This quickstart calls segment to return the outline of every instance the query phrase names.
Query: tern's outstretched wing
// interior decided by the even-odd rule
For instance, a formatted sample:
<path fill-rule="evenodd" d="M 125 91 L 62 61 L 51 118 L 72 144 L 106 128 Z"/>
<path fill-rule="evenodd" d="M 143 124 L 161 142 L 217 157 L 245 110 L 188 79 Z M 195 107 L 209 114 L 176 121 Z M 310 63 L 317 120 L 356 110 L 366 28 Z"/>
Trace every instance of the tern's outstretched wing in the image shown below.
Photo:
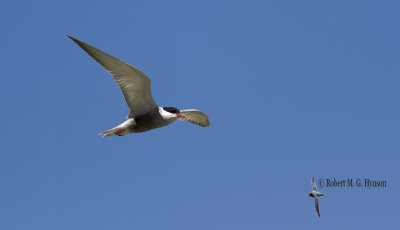
<path fill-rule="evenodd" d="M 319 204 L 318 197 L 315 197 L 315 207 L 319 217 L 320 217 L 319 206 Z"/>
<path fill-rule="evenodd" d="M 207 115 L 204 113 L 198 110 L 194 109 L 189 109 L 185 110 L 181 110 L 180 113 L 186 116 L 184 117 L 186 118 L 177 118 L 182 121 L 186 121 L 203 127 L 206 127 L 210 125 L 210 122 Z"/>
<path fill-rule="evenodd" d="M 314 182 L 314 177 L 312 177 L 311 186 L 312 184 L 313 191 L 317 191 L 316 186 Z"/>
<path fill-rule="evenodd" d="M 134 67 L 111 56 L 79 40 L 67 35 L 71 39 L 76 43 L 94 59 L 112 75 L 115 81 L 119 86 L 130 109 L 130 114 L 126 117 L 131 118 L 135 115 L 142 114 L 158 108 L 158 107 L 151 95 L 151 80 L 142 72 Z"/>

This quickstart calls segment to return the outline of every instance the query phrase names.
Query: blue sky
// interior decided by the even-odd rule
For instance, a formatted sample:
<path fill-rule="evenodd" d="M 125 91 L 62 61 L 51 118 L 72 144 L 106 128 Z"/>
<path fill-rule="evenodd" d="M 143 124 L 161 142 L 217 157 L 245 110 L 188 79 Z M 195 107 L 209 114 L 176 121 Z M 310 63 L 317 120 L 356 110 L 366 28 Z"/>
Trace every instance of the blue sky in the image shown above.
<path fill-rule="evenodd" d="M 400 147 L 400 90 L 400 32 L 398 28 L 400 2 L 391 1 L 171 1 L 10 1 L 3 3 L 0 11 L 2 80 L 0 91 L 2 135 L 0 161 L 0 229 L 32 229 L 139 229 L 143 230 L 252 229 L 333 229 L 344 228 L 373 229 L 398 226 L 400 175 L 398 167 Z M 211 127 L 203 128 L 177 121 L 166 128 L 121 137 L 102 138 L 96 134 L 123 122 L 128 110 L 122 96 L 110 75 L 68 38 L 67 33 L 141 69 L 152 79 L 153 96 L 159 105 L 199 109 L 210 115 Z M 313 200 L 307 196 L 311 190 L 310 181 L 312 175 L 318 178 L 367 178 L 387 181 L 387 188 L 320 188 L 327 195 L 320 200 L 321 219 L 316 216 Z"/>

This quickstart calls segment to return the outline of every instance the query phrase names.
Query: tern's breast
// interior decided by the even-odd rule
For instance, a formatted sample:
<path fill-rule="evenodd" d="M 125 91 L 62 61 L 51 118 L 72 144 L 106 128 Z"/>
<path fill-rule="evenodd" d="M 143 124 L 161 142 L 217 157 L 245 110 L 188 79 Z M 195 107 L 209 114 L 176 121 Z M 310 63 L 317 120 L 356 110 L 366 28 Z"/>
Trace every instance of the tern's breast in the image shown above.
<path fill-rule="evenodd" d="M 157 109 L 157 111 L 139 115 L 134 118 L 136 123 L 136 125 L 131 128 L 131 131 L 136 133 L 140 132 L 144 132 L 149 130 L 158 128 L 163 127 L 171 123 L 177 119 L 164 119 L 162 118 Z"/>

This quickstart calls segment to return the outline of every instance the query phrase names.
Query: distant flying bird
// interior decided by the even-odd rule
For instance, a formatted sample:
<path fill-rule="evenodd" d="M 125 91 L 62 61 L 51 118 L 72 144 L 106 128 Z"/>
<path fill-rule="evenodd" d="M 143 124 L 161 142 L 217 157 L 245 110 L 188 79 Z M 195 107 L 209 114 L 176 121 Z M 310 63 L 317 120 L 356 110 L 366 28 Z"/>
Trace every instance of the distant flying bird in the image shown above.
<path fill-rule="evenodd" d="M 143 132 L 168 125 L 177 119 L 195 124 L 204 127 L 210 126 L 210 122 L 207 115 L 199 110 L 193 109 L 182 110 L 172 107 L 158 107 L 153 98 L 151 92 L 151 80 L 142 72 L 136 68 L 109 55 L 77 39 L 67 35 L 71 39 L 76 43 L 103 67 L 113 76 L 114 80 L 120 88 L 123 94 L 130 111 L 126 121 L 116 127 L 98 134 L 106 137 L 116 135 L 121 136 L 132 133 L 136 133 Z"/>
<path fill-rule="evenodd" d="M 324 194 L 318 192 L 316 188 L 316 186 L 314 182 L 314 177 L 312 177 L 311 185 L 312 185 L 313 190 L 309 195 L 309 197 L 311 197 L 315 198 L 315 207 L 319 217 L 320 217 L 319 206 L 319 202 L 318 197 L 324 196 Z"/>

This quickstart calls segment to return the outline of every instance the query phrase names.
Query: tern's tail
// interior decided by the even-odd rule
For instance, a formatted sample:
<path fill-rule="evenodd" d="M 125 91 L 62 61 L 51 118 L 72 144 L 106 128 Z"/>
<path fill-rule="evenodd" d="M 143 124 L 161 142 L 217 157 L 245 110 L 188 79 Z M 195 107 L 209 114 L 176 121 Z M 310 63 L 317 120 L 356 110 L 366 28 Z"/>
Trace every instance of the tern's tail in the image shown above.
<path fill-rule="evenodd" d="M 109 130 L 99 133 L 99 135 L 103 135 L 101 136 L 106 137 L 112 136 L 117 134 L 116 133 L 119 129 L 120 128 L 116 127 L 114 128 L 113 128 Z"/>
<path fill-rule="evenodd" d="M 134 119 L 132 117 L 116 127 L 113 128 L 109 130 L 105 131 L 101 133 L 98 134 L 101 135 L 104 137 L 112 136 L 115 135 L 122 136 L 133 132 L 130 132 L 129 127 L 134 125 L 135 123 Z"/>

